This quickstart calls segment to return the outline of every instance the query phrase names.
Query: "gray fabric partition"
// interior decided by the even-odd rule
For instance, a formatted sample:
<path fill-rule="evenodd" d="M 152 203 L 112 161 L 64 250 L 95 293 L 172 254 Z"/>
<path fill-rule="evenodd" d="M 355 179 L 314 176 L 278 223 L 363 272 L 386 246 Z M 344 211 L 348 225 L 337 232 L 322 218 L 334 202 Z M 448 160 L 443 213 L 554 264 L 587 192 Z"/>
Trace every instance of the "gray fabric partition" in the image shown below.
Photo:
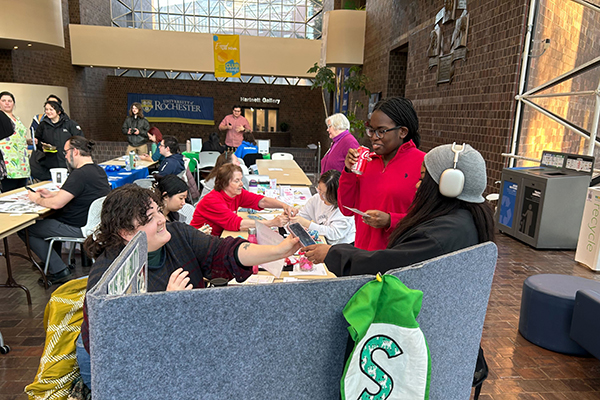
<path fill-rule="evenodd" d="M 241 286 L 179 292 L 108 296 L 102 294 L 104 279 L 88 296 L 91 346 L 93 395 L 95 400 L 124 398 L 135 399 L 337 399 L 348 332 L 342 309 L 355 292 L 373 276 L 361 276 L 336 279 L 253 286 Z M 425 262 L 403 271 L 390 271 L 409 287 L 424 291 L 422 311 L 418 319 L 428 341 L 432 360 L 430 400 L 468 399 L 497 255 L 496 245 L 488 243 Z"/>

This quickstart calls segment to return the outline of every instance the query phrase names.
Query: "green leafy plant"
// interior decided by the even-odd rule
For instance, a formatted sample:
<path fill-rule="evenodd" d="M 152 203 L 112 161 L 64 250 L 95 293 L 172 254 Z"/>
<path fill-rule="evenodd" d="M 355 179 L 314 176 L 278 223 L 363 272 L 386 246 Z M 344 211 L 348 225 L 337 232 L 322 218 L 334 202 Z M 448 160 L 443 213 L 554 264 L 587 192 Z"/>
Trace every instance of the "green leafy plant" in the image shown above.
<path fill-rule="evenodd" d="M 334 93 L 337 86 L 336 74 L 328 66 L 320 67 L 316 63 L 306 72 L 311 73 L 315 73 L 315 77 L 311 89 L 320 88 L 326 117 L 328 115 L 328 111 L 325 99 L 325 93 Z M 349 76 L 345 78 L 342 84 L 343 91 L 350 93 L 356 92 L 365 94 L 368 98 L 371 93 L 367 88 L 369 79 L 366 75 L 362 74 L 360 66 L 355 65 L 350 68 Z M 361 101 L 356 100 L 351 110 L 349 109 L 347 113 L 347 117 L 350 122 L 350 133 L 357 134 L 361 137 L 364 135 L 365 127 L 365 122 L 357 117 L 356 114 L 358 108 L 363 108 L 364 106 Z"/>
<path fill-rule="evenodd" d="M 279 125 L 280 131 L 283 132 L 287 132 L 289 130 L 290 126 L 289 124 L 285 122 L 281 122 Z"/>

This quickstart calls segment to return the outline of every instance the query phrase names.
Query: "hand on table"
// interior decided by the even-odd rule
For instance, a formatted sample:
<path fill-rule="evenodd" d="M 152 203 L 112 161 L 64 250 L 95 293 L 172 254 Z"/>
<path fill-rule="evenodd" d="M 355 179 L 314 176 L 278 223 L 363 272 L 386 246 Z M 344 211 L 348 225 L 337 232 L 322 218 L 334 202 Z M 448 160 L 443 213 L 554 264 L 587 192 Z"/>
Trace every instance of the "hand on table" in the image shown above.
<path fill-rule="evenodd" d="M 313 245 L 307 246 L 301 249 L 301 252 L 303 252 L 306 258 L 314 264 L 322 263 L 324 260 L 328 252 L 332 245 L 322 244 L 315 244 Z"/>
<path fill-rule="evenodd" d="M 391 218 L 390 214 L 377 210 L 367 210 L 366 213 L 370 217 L 362 217 L 362 222 L 372 227 L 377 229 L 384 228 L 384 229 L 389 227 L 391 223 Z"/>
<path fill-rule="evenodd" d="M 139 155 L 139 159 L 143 161 L 152 161 L 152 157 L 151 156 L 147 154 L 142 154 L 144 155 Z"/>
<path fill-rule="evenodd" d="M 177 269 L 171 275 L 167 286 L 166 291 L 190 290 L 194 287 L 192 284 L 188 284 L 190 280 L 188 271 L 184 271 L 182 267 Z"/>

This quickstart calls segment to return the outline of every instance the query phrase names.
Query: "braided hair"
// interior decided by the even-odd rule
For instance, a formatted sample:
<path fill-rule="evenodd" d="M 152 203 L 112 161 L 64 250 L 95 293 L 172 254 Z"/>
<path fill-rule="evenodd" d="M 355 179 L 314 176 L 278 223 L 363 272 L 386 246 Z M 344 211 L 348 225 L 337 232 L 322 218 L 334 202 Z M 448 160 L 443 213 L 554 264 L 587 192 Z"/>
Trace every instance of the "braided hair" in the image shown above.
<path fill-rule="evenodd" d="M 375 105 L 373 112 L 374 111 L 381 111 L 391 119 L 396 125 L 405 127 L 408 129 L 408 133 L 404 138 L 404 143 L 412 140 L 416 147 L 419 148 L 421 138 L 420 138 L 418 117 L 410 100 L 402 97 L 393 97 L 381 100 Z"/>

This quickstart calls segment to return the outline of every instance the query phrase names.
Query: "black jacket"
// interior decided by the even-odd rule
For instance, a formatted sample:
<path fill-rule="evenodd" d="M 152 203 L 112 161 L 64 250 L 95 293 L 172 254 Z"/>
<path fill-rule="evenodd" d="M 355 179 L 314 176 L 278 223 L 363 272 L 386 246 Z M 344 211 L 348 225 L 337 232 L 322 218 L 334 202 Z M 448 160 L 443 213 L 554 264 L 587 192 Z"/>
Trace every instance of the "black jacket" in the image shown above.
<path fill-rule="evenodd" d="M 57 122 L 53 123 L 49 118 L 44 118 L 40 123 L 35 133 L 35 137 L 37 141 L 36 151 L 32 152 L 30 159 L 31 175 L 34 179 L 47 180 L 51 179 L 49 170 L 52 168 L 67 168 L 67 164 L 63 152 L 66 141 L 72 136 L 83 136 L 81 129 L 77 123 L 69 118 L 67 114 L 63 113 Z M 44 152 L 42 143 L 46 143 L 56 147 L 56 152 Z"/>
<path fill-rule="evenodd" d="M 210 134 L 209 139 L 207 142 L 203 143 L 202 150 L 203 151 L 216 151 L 220 153 L 223 153 L 226 149 L 226 147 L 220 143 L 220 139 L 218 134 L 214 132 Z"/>
<path fill-rule="evenodd" d="M 149 128 L 150 130 L 150 125 L 147 119 L 143 117 L 139 117 L 135 118 L 129 115 L 124 122 L 122 128 L 122 133 L 126 135 L 128 142 L 131 146 L 136 147 L 140 146 L 149 142 L 148 133 Z M 139 132 L 139 135 L 132 134 L 128 134 L 129 129 L 133 130 L 138 128 Z"/>
<path fill-rule="evenodd" d="M 475 245 L 479 243 L 476 227 L 470 212 L 461 208 L 456 212 L 425 222 L 411 229 L 401 236 L 390 249 L 371 251 L 358 249 L 351 245 L 345 244 L 335 245 L 331 247 L 325 259 L 325 263 L 328 269 L 337 276 L 372 274 L 383 273 L 389 270 L 404 267 Z"/>

